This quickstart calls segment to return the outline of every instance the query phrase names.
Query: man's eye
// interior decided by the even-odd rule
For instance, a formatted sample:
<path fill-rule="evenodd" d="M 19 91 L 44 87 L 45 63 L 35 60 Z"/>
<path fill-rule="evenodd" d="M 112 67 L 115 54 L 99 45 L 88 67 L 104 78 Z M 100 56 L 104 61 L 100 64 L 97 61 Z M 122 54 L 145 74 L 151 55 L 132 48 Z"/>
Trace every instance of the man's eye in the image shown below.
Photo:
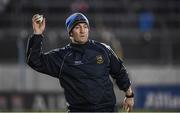
<path fill-rule="evenodd" d="M 84 28 L 88 28 L 88 26 L 86 25 L 84 25 Z"/>
<path fill-rule="evenodd" d="M 75 28 L 77 29 L 81 27 L 77 26 Z"/>

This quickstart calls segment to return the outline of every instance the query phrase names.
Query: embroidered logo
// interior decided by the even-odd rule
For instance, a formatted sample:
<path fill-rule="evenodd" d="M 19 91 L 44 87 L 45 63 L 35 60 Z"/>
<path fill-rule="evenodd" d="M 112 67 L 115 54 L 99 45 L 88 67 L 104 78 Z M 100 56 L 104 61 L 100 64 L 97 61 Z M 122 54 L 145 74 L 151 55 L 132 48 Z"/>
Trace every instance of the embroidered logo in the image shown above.
<path fill-rule="evenodd" d="M 82 61 L 74 61 L 74 65 L 79 65 L 83 64 Z"/>
<path fill-rule="evenodd" d="M 97 56 L 96 57 L 96 63 L 98 64 L 102 64 L 104 61 L 103 57 L 101 56 L 103 55 L 99 55 Z"/>

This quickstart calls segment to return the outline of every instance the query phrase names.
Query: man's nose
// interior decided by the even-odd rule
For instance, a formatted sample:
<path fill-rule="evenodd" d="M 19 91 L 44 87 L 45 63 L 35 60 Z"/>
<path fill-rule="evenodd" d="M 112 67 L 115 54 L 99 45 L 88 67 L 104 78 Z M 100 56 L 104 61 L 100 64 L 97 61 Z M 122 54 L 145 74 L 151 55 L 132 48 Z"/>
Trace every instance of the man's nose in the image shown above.
<path fill-rule="evenodd" d="M 85 31 L 85 30 L 82 26 L 80 29 L 81 34 L 82 33 L 86 32 Z"/>

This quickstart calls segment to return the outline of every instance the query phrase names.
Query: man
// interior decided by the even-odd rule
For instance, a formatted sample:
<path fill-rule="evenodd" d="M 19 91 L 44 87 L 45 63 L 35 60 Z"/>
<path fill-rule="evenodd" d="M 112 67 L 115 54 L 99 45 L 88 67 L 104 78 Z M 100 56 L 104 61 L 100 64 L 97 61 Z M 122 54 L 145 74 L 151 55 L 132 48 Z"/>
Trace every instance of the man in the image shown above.
<path fill-rule="evenodd" d="M 45 29 L 45 17 L 42 22 L 39 22 L 38 15 L 34 15 L 32 19 L 34 34 L 30 37 L 27 49 L 27 61 L 28 65 L 37 71 L 43 73 L 50 75 L 50 76 L 58 78 L 62 87 L 64 88 L 65 97 L 68 103 L 68 108 L 70 112 L 114 112 L 116 101 L 113 89 L 113 85 L 109 77 L 110 74 L 115 80 L 117 84 L 120 89 L 124 91 L 126 96 L 123 104 L 126 111 L 131 111 L 134 103 L 133 93 L 131 88 L 131 84 L 127 73 L 125 68 L 122 64 L 121 60 L 117 58 L 116 54 L 112 51 L 110 47 L 104 44 L 91 40 L 88 38 L 90 26 L 87 18 L 81 13 L 75 13 L 66 18 L 66 25 L 69 36 L 72 42 L 63 48 L 55 49 L 49 52 L 45 53 L 42 52 L 42 45 L 43 33 Z"/>

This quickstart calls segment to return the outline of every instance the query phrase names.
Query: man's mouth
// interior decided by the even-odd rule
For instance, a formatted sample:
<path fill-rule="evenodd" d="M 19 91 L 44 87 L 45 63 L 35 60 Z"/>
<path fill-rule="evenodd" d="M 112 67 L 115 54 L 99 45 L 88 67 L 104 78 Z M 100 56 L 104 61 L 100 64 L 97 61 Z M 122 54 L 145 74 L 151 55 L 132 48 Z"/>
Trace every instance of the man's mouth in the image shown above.
<path fill-rule="evenodd" d="M 85 37 L 85 35 L 80 35 L 80 37 Z"/>

